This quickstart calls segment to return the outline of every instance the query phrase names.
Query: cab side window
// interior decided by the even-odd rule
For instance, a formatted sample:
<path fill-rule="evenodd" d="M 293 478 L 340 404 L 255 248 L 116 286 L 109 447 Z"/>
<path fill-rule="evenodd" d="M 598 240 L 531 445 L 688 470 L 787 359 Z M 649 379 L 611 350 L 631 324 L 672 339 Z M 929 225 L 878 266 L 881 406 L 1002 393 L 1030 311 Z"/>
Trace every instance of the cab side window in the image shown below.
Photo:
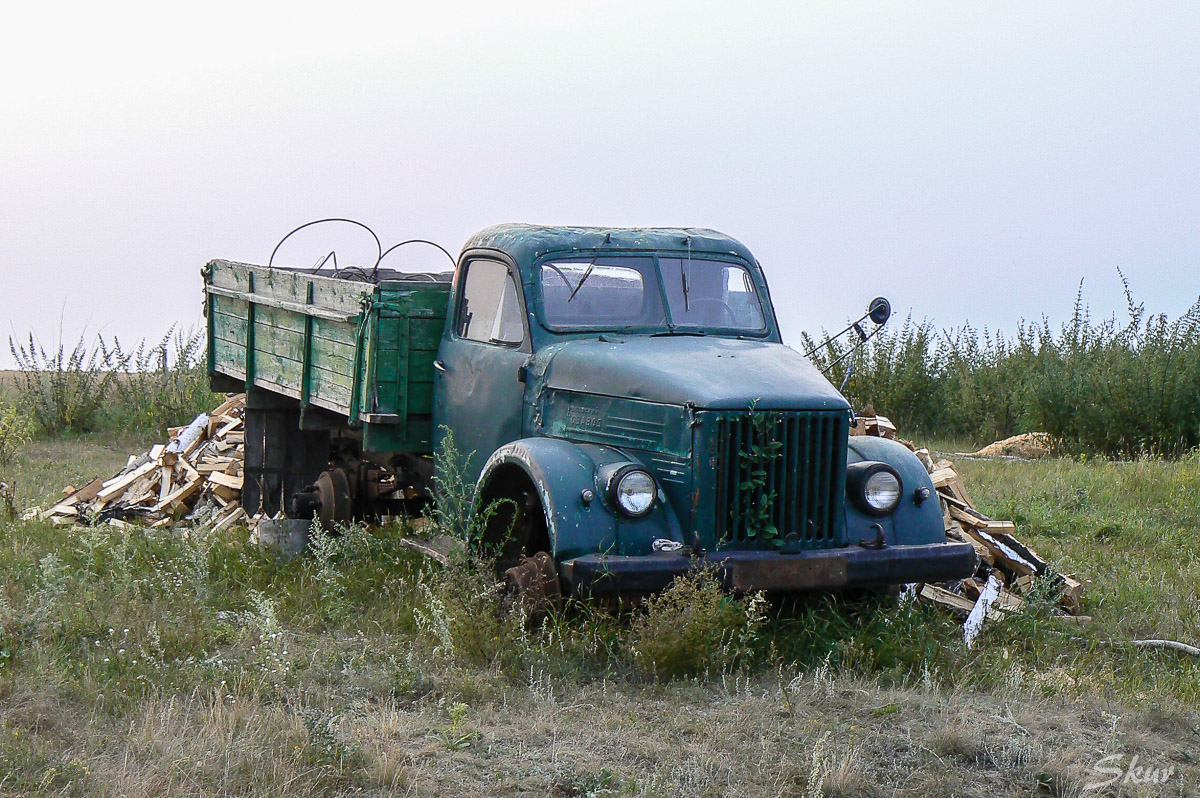
<path fill-rule="evenodd" d="M 506 346 L 518 346 L 524 341 L 523 326 L 517 285 L 507 267 L 499 262 L 487 260 L 478 260 L 468 263 L 458 310 L 457 331 L 459 336 L 470 340 Z"/>

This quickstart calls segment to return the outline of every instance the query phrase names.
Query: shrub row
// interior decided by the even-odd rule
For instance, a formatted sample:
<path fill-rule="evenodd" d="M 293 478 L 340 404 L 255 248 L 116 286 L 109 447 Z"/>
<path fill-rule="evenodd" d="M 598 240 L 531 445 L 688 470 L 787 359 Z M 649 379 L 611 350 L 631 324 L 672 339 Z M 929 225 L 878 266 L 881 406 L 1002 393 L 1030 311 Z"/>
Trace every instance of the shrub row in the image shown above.
<path fill-rule="evenodd" d="M 1200 445 L 1200 300 L 1179 318 L 1146 314 L 1143 303 L 1136 303 L 1123 276 L 1128 318 L 1094 320 L 1083 302 L 1081 285 L 1070 320 L 1056 331 L 1045 316 L 1039 323 L 1021 323 L 1015 338 L 969 326 L 939 332 L 929 321 L 914 322 L 910 316 L 901 325 L 874 336 L 859 354 L 835 363 L 849 347 L 841 341 L 819 346 L 811 336 L 804 335 L 805 352 L 816 347 L 812 360 L 839 386 L 845 381 L 845 392 L 857 408 L 869 402 L 911 434 L 962 436 L 984 442 L 1027 431 L 1046 431 L 1061 440 L 1066 450 L 1116 456 L 1151 454 L 1175 455 Z"/>

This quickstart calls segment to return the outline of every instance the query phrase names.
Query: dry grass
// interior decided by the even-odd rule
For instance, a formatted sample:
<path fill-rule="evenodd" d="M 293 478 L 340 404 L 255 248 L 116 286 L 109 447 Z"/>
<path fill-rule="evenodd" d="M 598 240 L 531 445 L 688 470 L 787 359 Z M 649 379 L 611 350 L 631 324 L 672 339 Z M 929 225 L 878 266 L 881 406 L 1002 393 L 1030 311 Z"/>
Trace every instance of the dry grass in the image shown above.
<path fill-rule="evenodd" d="M 493 699 L 470 706 L 464 728 L 473 733 L 468 745 L 448 747 L 442 733 L 448 723 L 445 702 L 432 697 L 413 704 L 382 696 L 365 696 L 332 714 L 254 695 L 233 697 L 220 691 L 151 697 L 122 719 L 32 696 L 5 699 L 5 764 L 18 765 L 14 753 L 25 752 L 26 779 L 15 773 L 0 789 L 130 796 L 175 795 L 507 795 L 770 796 L 1084 795 L 1094 761 L 1107 754 L 1137 749 L 1143 761 L 1175 764 L 1176 775 L 1163 792 L 1128 786 L 1123 795 L 1188 794 L 1200 771 L 1188 758 L 1196 739 L 1194 720 L 1172 710 L 1043 698 L 1022 690 L 1000 690 L 984 695 L 925 687 L 887 689 L 861 679 L 784 676 L 647 689 L 608 681 L 553 690 L 547 680 L 505 690 Z"/>

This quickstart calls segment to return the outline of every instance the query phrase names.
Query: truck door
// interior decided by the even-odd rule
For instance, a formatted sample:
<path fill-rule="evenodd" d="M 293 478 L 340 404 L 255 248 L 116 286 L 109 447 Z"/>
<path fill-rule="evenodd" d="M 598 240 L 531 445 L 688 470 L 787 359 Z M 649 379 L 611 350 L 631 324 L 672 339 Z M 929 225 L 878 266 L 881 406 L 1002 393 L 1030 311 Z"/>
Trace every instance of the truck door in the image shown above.
<path fill-rule="evenodd" d="M 468 261 L 458 282 L 447 335 L 443 337 L 435 367 L 435 443 L 440 445 L 447 428 L 453 435 L 456 448 L 466 460 L 466 477 L 473 485 L 488 457 L 501 445 L 522 437 L 524 384 L 519 375 L 531 352 L 522 298 L 515 270 L 495 259 L 479 258 Z"/>

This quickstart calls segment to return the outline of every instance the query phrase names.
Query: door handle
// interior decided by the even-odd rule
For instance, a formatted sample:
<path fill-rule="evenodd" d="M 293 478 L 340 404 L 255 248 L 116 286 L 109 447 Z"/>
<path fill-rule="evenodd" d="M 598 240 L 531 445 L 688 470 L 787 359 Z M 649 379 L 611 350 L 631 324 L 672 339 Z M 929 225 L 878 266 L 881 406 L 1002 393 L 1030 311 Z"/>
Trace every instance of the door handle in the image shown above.
<path fill-rule="evenodd" d="M 449 370 L 445 364 L 442 360 L 438 359 L 433 362 L 433 367 L 438 371 L 446 374 Z"/>

